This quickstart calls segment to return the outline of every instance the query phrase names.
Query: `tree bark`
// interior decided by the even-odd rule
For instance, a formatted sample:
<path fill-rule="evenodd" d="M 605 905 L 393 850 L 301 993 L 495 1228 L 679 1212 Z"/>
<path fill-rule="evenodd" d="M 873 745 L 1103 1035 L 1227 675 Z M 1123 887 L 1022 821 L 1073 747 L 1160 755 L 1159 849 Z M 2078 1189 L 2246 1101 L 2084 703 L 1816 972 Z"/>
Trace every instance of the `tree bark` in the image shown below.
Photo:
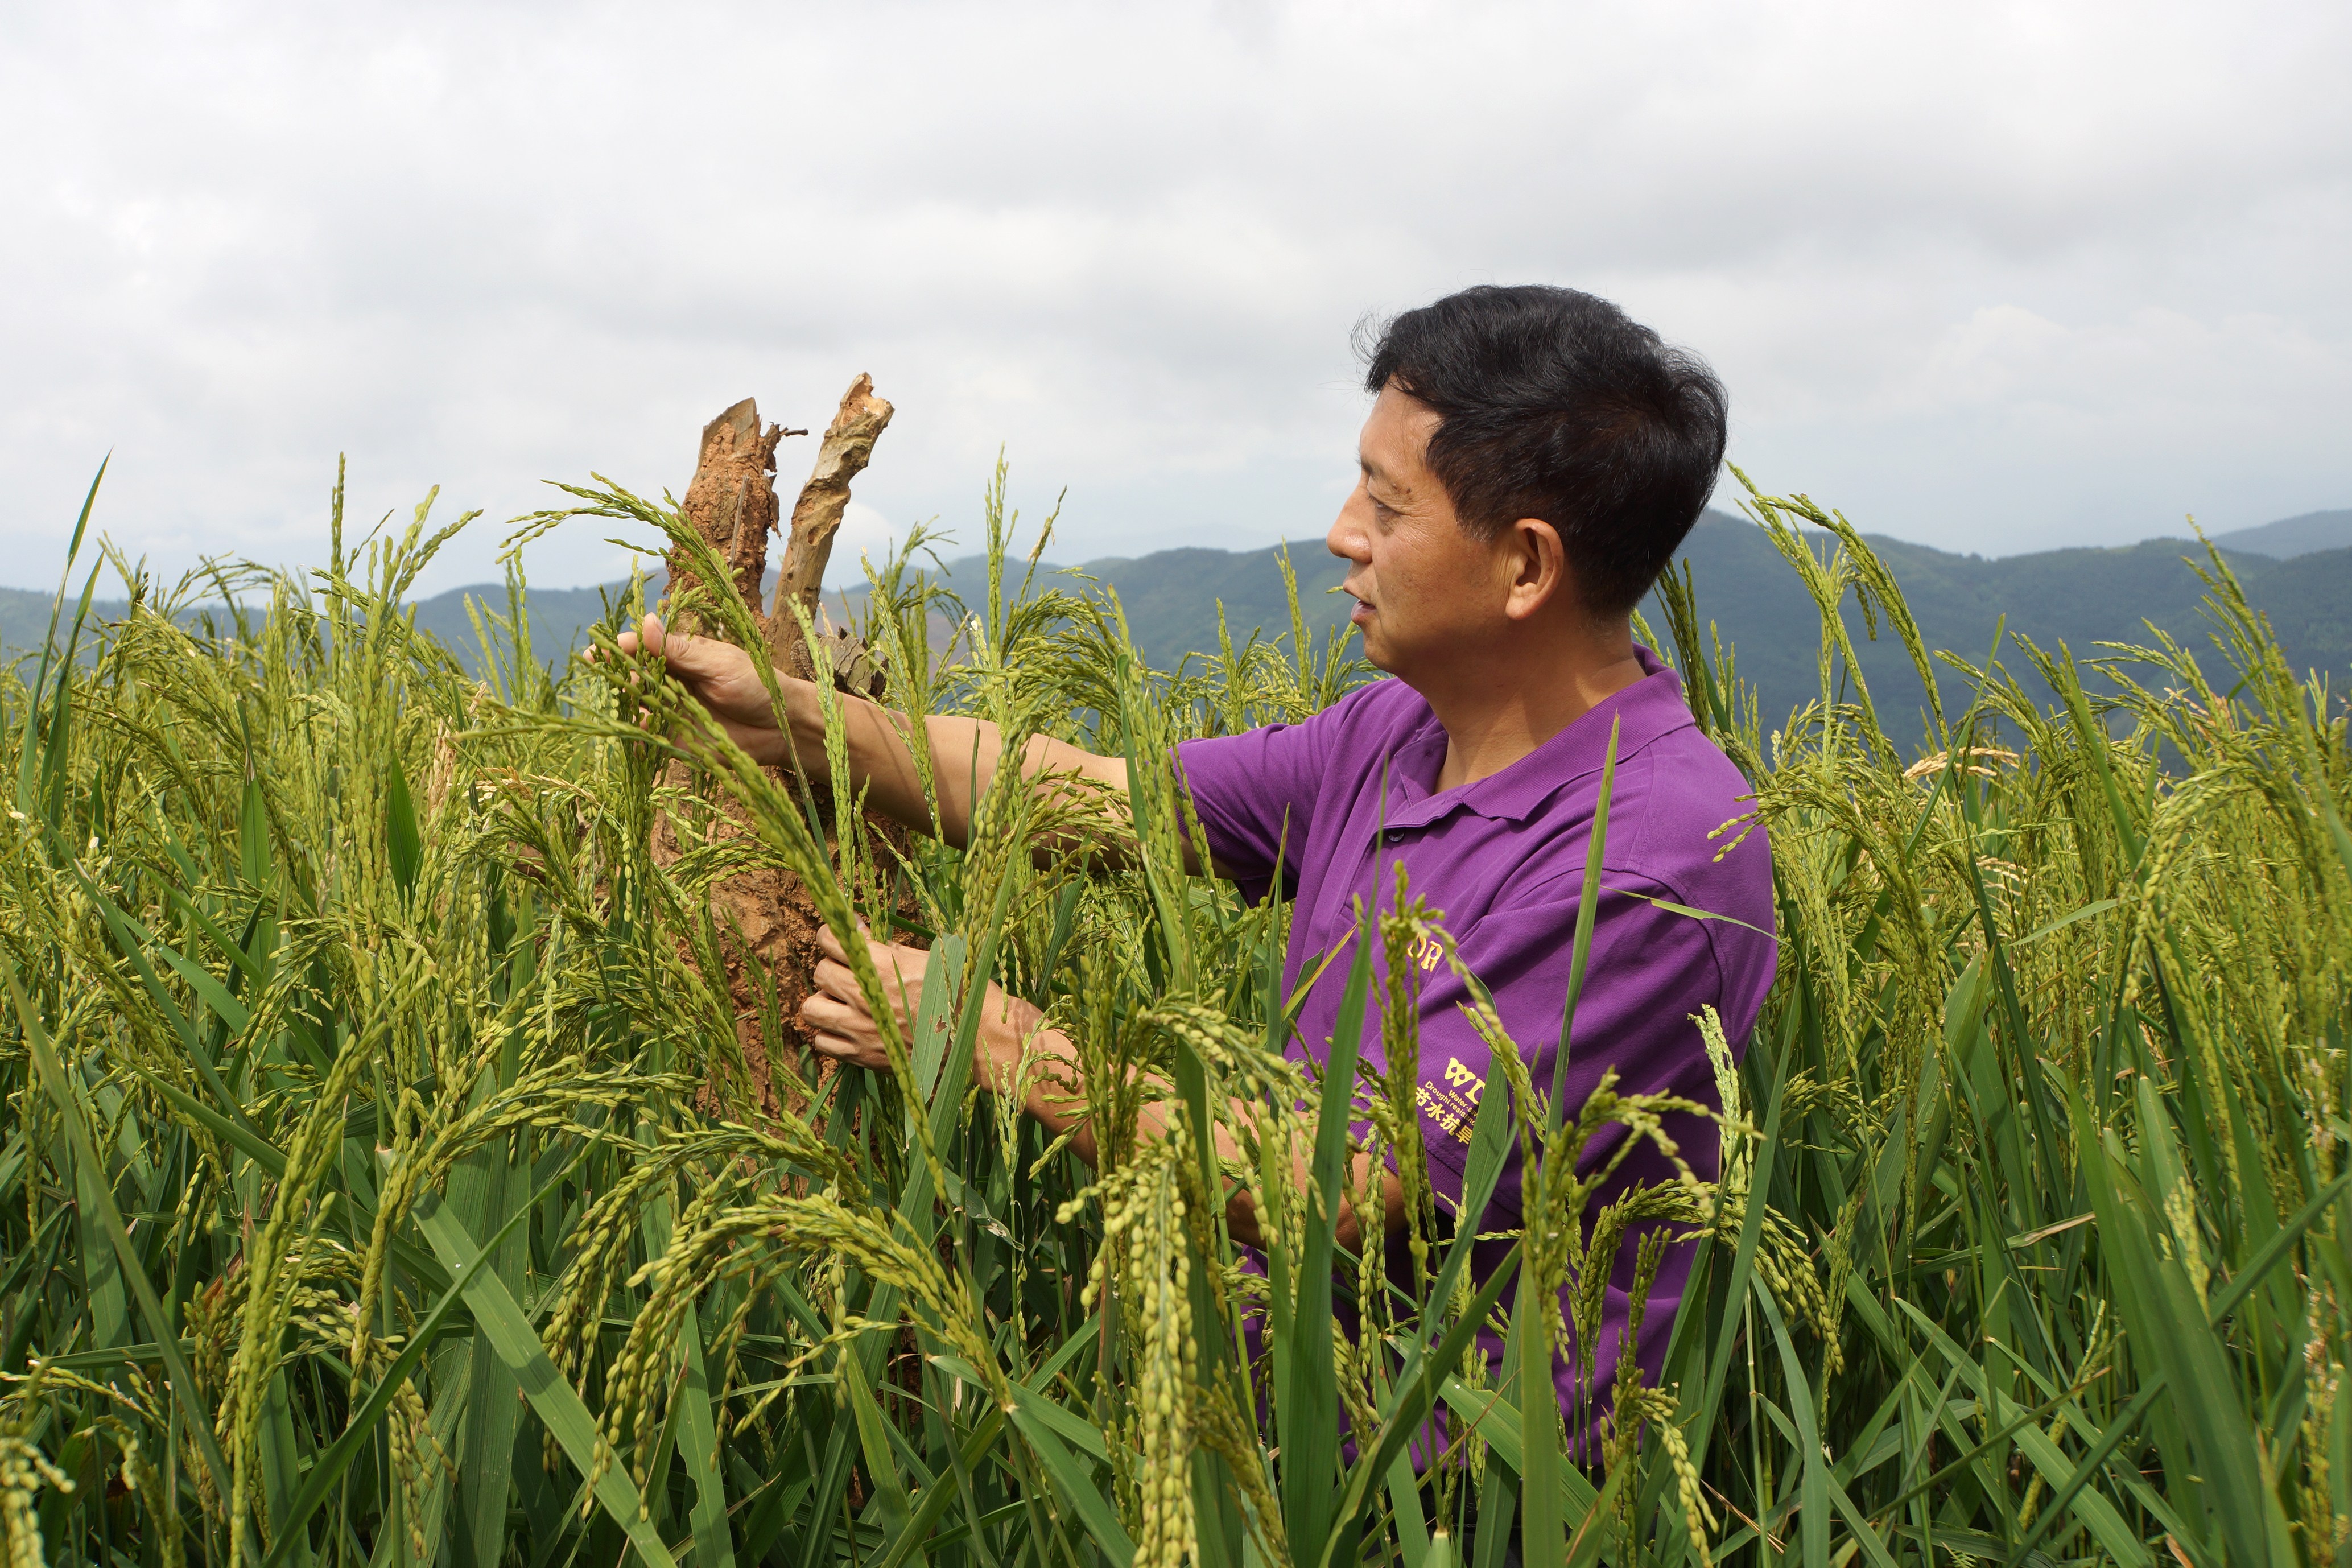
<path fill-rule="evenodd" d="M 787 431 L 772 425 L 762 433 L 755 399 L 746 398 L 730 407 L 704 426 L 696 471 L 685 496 L 681 510 L 730 568 L 736 592 L 757 616 L 767 561 L 767 535 L 777 527 L 779 506 L 773 481 L 775 450 Z M 697 577 L 674 551 L 669 564 L 669 593 L 674 596 Z"/>

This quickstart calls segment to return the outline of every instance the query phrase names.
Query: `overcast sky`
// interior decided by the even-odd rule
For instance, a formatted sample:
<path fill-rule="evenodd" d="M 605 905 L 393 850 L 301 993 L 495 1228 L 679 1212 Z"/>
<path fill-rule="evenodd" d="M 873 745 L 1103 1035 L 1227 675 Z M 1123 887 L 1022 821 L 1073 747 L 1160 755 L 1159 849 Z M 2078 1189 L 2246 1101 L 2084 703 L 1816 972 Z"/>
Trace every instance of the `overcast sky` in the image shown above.
<path fill-rule="evenodd" d="M 1734 458 L 1764 488 L 1806 491 L 1871 530 L 1986 554 L 2245 525 L 2352 501 L 2352 8 L 2342 5 L 7 5 L 0 23 L 0 583 L 50 588 L 83 488 L 111 448 L 96 527 L 173 573 L 210 551 L 295 564 L 321 557 L 337 453 L 348 453 L 354 516 L 407 510 L 437 481 L 444 510 L 485 510 L 425 586 L 482 580 L 506 521 L 595 469 L 637 489 L 684 489 L 701 423 L 748 393 L 769 418 L 819 427 L 858 371 L 899 409 L 864 481 L 842 556 L 932 517 L 970 542 L 999 446 L 1031 517 L 1067 489 L 1056 558 L 1318 540 L 1348 484 L 1362 408 L 1350 326 L 1475 281 L 1553 280 L 1597 291 L 1713 361 L 1732 390 Z M 535 581 L 595 582 L 623 567 L 600 525 L 574 523 L 532 551 Z M 801 440 L 780 454 L 788 498 L 814 448 Z"/>

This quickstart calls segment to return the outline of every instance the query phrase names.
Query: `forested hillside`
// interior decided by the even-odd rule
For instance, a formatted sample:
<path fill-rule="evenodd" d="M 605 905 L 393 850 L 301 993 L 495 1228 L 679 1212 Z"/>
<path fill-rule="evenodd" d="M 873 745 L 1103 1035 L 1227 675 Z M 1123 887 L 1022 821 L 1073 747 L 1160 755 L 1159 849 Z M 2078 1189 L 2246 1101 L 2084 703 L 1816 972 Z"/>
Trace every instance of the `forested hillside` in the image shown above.
<path fill-rule="evenodd" d="M 2149 621 L 2201 655 L 2210 648 L 2203 616 L 2202 547 L 2191 539 L 2161 539 L 2117 549 L 2070 549 L 1990 559 L 1869 536 L 1903 589 L 1928 647 L 1981 663 L 2003 633 L 2002 659 L 2025 675 L 2028 667 L 2009 637 L 2021 635 L 2053 653 L 2063 642 L 2079 658 L 2098 658 L 2100 642 L 2149 643 Z M 1765 533 L 1745 519 L 1710 510 L 1683 552 L 1706 610 L 1758 689 L 1768 730 L 1817 689 L 1821 621 L 1798 576 L 1788 570 Z M 1178 549 L 1065 568 L 1116 591 L 1138 645 L 1160 667 L 1216 647 L 1219 605 L 1237 645 L 1259 628 L 1269 637 L 1288 632 L 1287 598 L 1276 552 Z M 2352 548 L 2321 550 L 2287 558 L 2225 547 L 2224 555 L 2298 668 L 2318 668 L 2340 682 L 2352 669 Z M 562 657 L 604 611 L 605 590 L 532 588 L 529 594 L 534 652 L 544 660 Z M 1343 622 L 1350 601 L 1336 591 L 1346 569 L 1315 538 L 1289 547 L 1302 605 L 1316 629 Z M 1850 604 L 1845 613 L 1867 678 L 1895 720 L 1917 703 L 1908 660 L 1894 640 L 1869 641 L 1864 618 Z M 465 603 L 504 610 L 504 588 L 476 585 L 418 601 L 418 624 L 468 657 L 478 644 Z M 47 595 L 0 589 L 0 648 L 37 647 L 48 619 Z M 2224 537 L 2278 552 L 2334 536 L 2324 524 L 2352 513 L 2318 513 Z M 945 580 L 969 600 L 984 593 L 976 557 L 948 561 Z M 828 598 L 855 615 L 862 594 Z M 1655 602 L 1644 608 L 1664 636 Z"/>

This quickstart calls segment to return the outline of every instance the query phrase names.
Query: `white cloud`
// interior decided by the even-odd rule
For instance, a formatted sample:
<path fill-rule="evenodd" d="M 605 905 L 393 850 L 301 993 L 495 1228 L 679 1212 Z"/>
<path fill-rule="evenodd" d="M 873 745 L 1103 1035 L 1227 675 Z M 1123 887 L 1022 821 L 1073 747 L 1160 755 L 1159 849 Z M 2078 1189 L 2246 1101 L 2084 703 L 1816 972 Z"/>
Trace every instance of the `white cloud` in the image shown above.
<path fill-rule="evenodd" d="M 861 561 L 869 558 L 879 568 L 897 538 L 903 536 L 900 529 L 876 509 L 853 500 L 849 504 L 834 546 L 834 559 L 840 563 L 835 575 L 845 576 L 858 573 Z"/>
<path fill-rule="evenodd" d="M 1060 537 L 1070 556 L 1320 537 L 1361 408 L 1347 333 L 1357 319 L 1475 280 L 1536 279 L 1594 288 L 1712 357 L 1734 390 L 1737 458 L 1762 482 L 1840 504 L 1867 527 L 1983 551 L 2141 537 L 2192 510 L 2220 528 L 2352 500 L 2339 415 L 2352 384 L 2352 313 L 2338 276 L 2352 232 L 2352 102 L 2339 89 L 2352 27 L 2339 6 L 2002 5 L 1944 9 L 1807 3 L 1569 6 L 1455 5 L 701 6 L 174 4 L 16 8 L 0 19 L 0 234 L 1 580 L 44 584 L 98 456 L 116 451 L 100 523 L 168 568 L 214 549 L 289 562 L 319 555 L 336 452 L 352 454 L 353 510 L 371 520 L 442 481 L 447 504 L 489 511 L 432 585 L 483 576 L 504 518 L 547 502 L 537 481 L 602 471 L 637 489 L 682 488 L 701 422 L 748 391 L 770 417 L 817 426 L 861 369 L 898 405 L 845 536 L 938 516 L 969 538 L 1000 446 L 1032 517 L 1069 487 Z M 614 569 L 595 526 L 577 523 L 532 552 L 541 581 L 590 581 Z"/>

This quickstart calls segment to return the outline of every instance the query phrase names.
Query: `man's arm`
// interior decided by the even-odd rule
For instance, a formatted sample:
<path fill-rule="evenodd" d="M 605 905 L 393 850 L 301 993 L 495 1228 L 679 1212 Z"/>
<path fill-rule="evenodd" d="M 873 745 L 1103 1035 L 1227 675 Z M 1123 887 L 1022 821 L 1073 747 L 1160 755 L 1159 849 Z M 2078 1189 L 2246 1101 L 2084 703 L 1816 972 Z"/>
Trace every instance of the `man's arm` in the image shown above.
<path fill-rule="evenodd" d="M 984 1088 L 1000 1095 L 1014 1089 L 1024 1054 L 1032 1056 L 1032 1076 L 1022 1088 L 1024 1110 L 1054 1135 L 1070 1134 L 1072 1149 L 1090 1165 L 1099 1168 L 1098 1148 L 1085 1114 L 1087 1096 L 1075 1047 L 1066 1035 L 1045 1026 L 1039 1009 L 992 984 L 985 995 L 973 1066 Z M 814 971 L 813 992 L 799 1012 L 816 1048 L 847 1064 L 882 1072 L 889 1068 L 881 1035 L 840 945 L 828 929 L 818 935 L 827 956 Z M 1353 1158 L 1334 1234 L 1340 1246 L 1360 1247 L 1364 1231 L 1352 1197 L 1374 1182 L 1385 1234 L 1402 1230 L 1406 1219 L 1402 1183 L 1384 1163 L 1375 1173 L 1370 1154 L 1359 1152 Z M 904 1030 L 909 1030 L 919 1007 L 928 955 L 921 951 L 869 940 L 870 952 Z M 1228 1224 L 1234 1239 L 1261 1249 L 1264 1244 L 1254 1200 L 1245 1189 L 1235 1189 L 1227 1201 Z M 1165 1133 L 1168 1119 L 1163 1103 L 1140 1108 L 1138 1132 L 1147 1140 Z M 1247 1157 L 1225 1124 L 1212 1131 L 1219 1154 L 1230 1162 Z M 1291 1151 L 1292 1180 L 1304 1189 L 1311 1176 L 1308 1150 L 1301 1147 Z"/>
<path fill-rule="evenodd" d="M 974 804 L 987 792 L 1003 763 L 1003 740 L 997 725 L 986 720 L 945 716 L 917 719 L 845 693 L 838 698 L 853 783 L 866 788 L 868 806 L 918 832 L 962 847 L 968 843 Z M 762 764 L 785 765 L 793 761 L 821 776 L 827 767 L 824 715 L 816 685 L 776 671 L 785 714 L 781 728 L 751 653 L 718 639 L 669 632 L 650 614 L 637 630 L 622 634 L 618 643 L 625 653 L 643 648 L 662 655 L 670 672 L 719 722 L 730 739 Z M 1019 763 L 1024 776 L 1089 780 L 1123 798 L 1129 786 L 1125 759 L 1100 756 L 1048 737 L 1036 736 L 1028 741 Z M 929 752 L 939 805 L 934 817 L 912 747 L 919 733 Z"/>

